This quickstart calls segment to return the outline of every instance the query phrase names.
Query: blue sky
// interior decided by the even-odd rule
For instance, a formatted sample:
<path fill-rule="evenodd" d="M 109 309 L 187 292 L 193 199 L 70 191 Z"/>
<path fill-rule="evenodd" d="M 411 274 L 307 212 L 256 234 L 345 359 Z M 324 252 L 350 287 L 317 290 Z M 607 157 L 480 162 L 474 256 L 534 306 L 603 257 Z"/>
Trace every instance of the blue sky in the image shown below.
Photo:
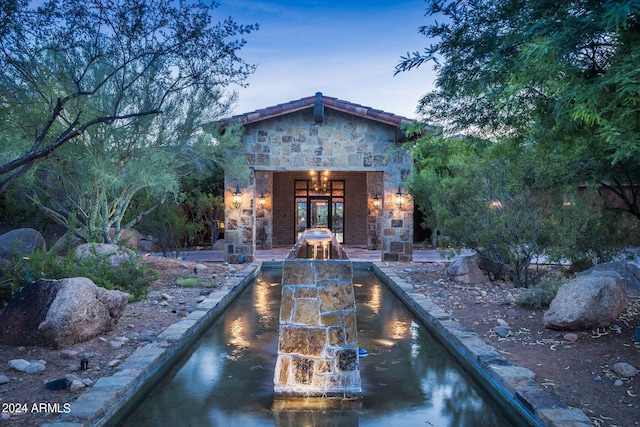
<path fill-rule="evenodd" d="M 426 64 L 416 70 L 393 76 L 395 66 L 406 52 L 421 51 L 430 43 L 417 29 L 428 22 L 424 15 L 426 6 L 424 0 L 401 0 L 397 1 L 313 0 L 219 0 L 219 18 L 230 16 L 242 24 L 259 23 L 260 29 L 246 37 L 248 43 L 240 52 L 242 59 L 258 65 L 256 73 L 249 78 L 249 88 L 238 88 L 240 98 L 233 114 L 239 114 L 312 95 L 319 91 L 325 95 L 411 118 L 416 116 L 415 112 L 419 98 L 431 90 L 434 77 L 431 65 Z"/>

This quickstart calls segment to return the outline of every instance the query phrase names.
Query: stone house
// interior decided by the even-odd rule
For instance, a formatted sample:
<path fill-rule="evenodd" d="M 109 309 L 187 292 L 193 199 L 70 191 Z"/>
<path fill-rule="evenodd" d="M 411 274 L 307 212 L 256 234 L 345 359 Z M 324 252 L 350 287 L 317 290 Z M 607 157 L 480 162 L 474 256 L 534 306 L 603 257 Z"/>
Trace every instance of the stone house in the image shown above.
<path fill-rule="evenodd" d="M 401 184 L 410 172 L 412 159 L 398 144 L 407 141 L 400 125 L 411 123 L 410 119 L 318 94 L 312 96 L 233 117 L 225 121 L 242 124 L 242 146 L 251 174 L 247 183 L 225 172 L 225 259 L 231 263 L 252 262 L 256 250 L 277 247 L 292 247 L 304 229 L 315 227 L 330 228 L 341 244 L 381 251 L 383 261 L 412 261 L 414 214 L 413 202 Z"/>

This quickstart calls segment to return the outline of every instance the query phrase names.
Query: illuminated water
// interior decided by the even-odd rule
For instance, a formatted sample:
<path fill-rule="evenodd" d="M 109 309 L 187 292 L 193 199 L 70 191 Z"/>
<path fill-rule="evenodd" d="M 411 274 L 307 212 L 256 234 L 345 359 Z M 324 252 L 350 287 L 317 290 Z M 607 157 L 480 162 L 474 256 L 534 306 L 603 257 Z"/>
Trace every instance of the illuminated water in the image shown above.
<path fill-rule="evenodd" d="M 224 315 L 220 318 L 186 356 L 146 398 L 122 425 L 131 426 L 356 426 L 401 426 L 502 427 L 514 424 L 494 411 L 494 406 L 482 397 L 459 367 L 411 316 L 400 302 L 371 273 L 354 270 L 354 288 L 356 296 L 360 346 L 368 350 L 370 355 L 360 359 L 363 395 L 362 405 L 356 409 L 339 411 L 323 410 L 273 414 L 271 410 L 273 399 L 273 377 L 277 352 L 278 311 L 280 307 L 281 270 L 265 270 Z"/>

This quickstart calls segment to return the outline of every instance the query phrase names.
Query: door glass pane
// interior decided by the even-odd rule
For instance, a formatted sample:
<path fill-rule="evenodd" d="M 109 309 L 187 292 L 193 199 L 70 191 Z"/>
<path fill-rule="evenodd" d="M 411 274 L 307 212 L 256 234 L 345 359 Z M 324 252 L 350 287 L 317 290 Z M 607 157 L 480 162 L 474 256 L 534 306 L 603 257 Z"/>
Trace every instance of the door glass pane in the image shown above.
<path fill-rule="evenodd" d="M 296 199 L 296 240 L 300 238 L 301 233 L 305 231 L 307 227 L 307 204 L 306 199 Z"/>
<path fill-rule="evenodd" d="M 332 208 L 332 230 L 335 236 L 337 241 L 342 244 L 344 243 L 344 206 L 343 199 L 333 199 Z"/>
<path fill-rule="evenodd" d="M 328 216 L 329 218 L 329 205 L 327 200 L 311 200 L 310 207 L 310 228 L 329 228 Z"/>
<path fill-rule="evenodd" d="M 296 197 L 306 197 L 308 194 L 308 181 L 302 180 L 296 180 L 295 183 L 295 193 Z"/>

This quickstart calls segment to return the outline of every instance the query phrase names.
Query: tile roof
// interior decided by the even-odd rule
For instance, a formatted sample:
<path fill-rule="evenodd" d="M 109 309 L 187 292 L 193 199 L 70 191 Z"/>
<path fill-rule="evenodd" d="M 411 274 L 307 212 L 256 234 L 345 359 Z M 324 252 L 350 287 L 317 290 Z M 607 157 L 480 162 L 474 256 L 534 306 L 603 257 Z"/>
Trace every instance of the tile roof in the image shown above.
<path fill-rule="evenodd" d="M 239 122 L 243 124 L 253 123 L 287 114 L 301 110 L 311 108 L 318 102 L 321 102 L 325 107 L 360 117 L 392 125 L 397 126 L 414 122 L 414 120 L 401 116 L 379 110 L 330 97 L 324 96 L 320 91 L 316 95 L 307 97 L 281 104 L 234 116 L 224 121 L 229 122 Z"/>

